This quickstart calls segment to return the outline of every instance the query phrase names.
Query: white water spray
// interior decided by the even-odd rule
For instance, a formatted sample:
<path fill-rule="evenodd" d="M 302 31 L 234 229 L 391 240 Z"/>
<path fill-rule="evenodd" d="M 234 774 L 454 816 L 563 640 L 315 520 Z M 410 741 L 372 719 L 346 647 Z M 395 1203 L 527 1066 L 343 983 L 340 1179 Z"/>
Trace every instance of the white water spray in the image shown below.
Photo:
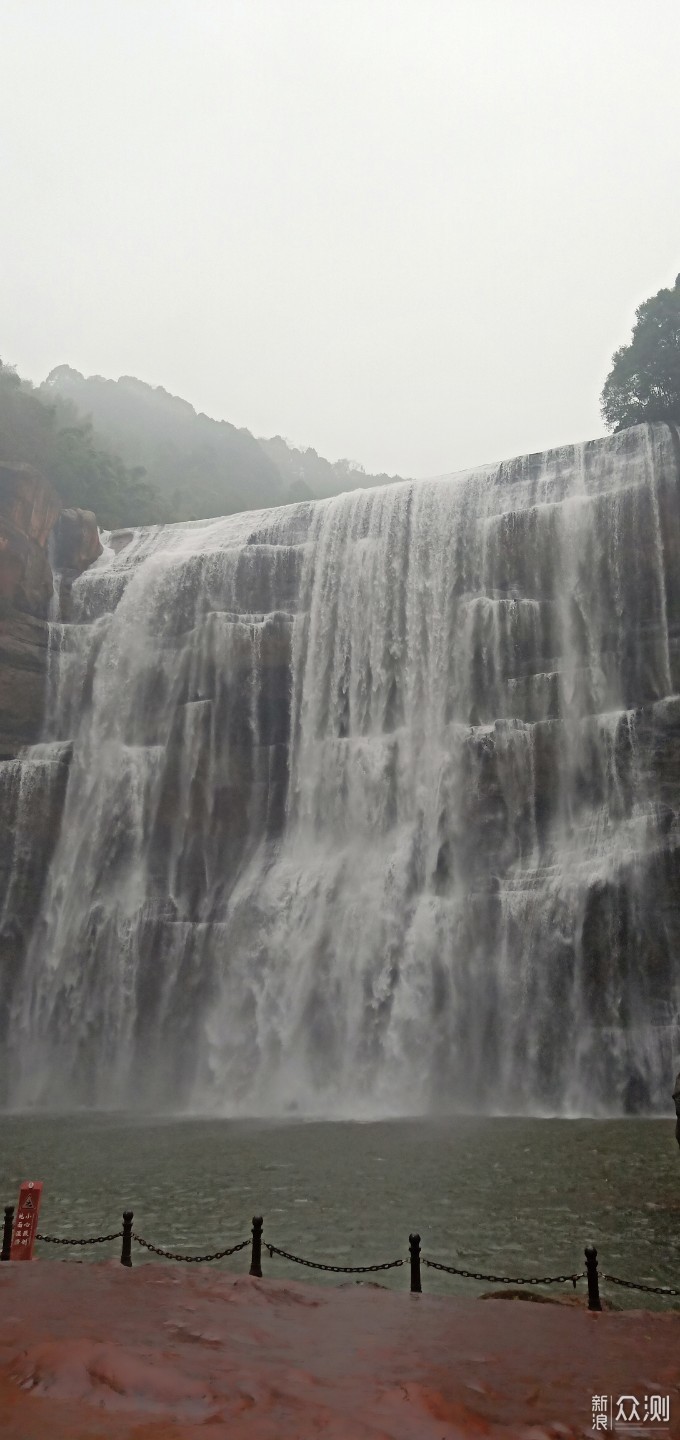
<path fill-rule="evenodd" d="M 54 626 L 47 743 L 23 758 L 24 779 L 74 746 L 59 833 L 24 963 L 11 992 L 12 1103 L 166 1106 L 226 1112 L 360 1114 L 449 1109 L 583 1113 L 619 1108 L 633 1092 L 652 1104 L 668 1087 L 668 1019 L 677 1007 L 679 974 L 669 930 L 658 924 L 659 897 L 673 887 L 679 827 L 664 766 L 678 737 L 678 602 L 668 557 L 678 558 L 678 468 L 672 433 L 660 425 L 439 481 L 391 486 L 261 513 L 136 532 L 111 544 L 74 586 L 72 623 Z"/>

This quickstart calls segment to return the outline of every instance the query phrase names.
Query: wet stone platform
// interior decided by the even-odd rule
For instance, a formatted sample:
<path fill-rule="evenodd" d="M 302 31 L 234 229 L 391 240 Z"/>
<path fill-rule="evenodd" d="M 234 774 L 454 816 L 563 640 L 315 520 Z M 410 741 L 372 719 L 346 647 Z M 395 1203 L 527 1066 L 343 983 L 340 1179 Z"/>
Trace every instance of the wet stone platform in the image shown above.
<path fill-rule="evenodd" d="M 579 1302 L 530 1304 L 394 1293 L 373 1284 L 330 1288 L 159 1265 L 127 1271 L 115 1262 L 75 1265 L 41 1261 L 28 1265 L 5 1265 L 0 1270 L 0 1435 L 11 1440 L 200 1440 L 308 1440 L 456 1440 L 460 1437 L 582 1437 L 593 1434 L 593 1396 L 613 1409 L 624 1395 L 637 1403 L 640 1421 L 654 1396 L 656 1409 L 668 1407 L 670 1419 L 653 1433 L 680 1437 L 679 1361 L 680 1315 L 639 1312 L 591 1314 Z"/>

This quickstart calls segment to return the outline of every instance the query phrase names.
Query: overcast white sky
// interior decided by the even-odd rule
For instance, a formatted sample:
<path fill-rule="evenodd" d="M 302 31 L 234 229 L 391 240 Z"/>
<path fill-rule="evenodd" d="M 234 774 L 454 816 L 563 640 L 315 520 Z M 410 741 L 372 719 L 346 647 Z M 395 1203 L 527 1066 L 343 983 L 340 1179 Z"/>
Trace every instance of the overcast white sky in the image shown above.
<path fill-rule="evenodd" d="M 424 476 L 602 433 L 598 399 L 614 348 L 628 340 L 636 306 L 680 271 L 679 115 L 680 4 L 675 0 L 1 0 L 2 138 L 0 145 L 0 356 L 37 382 L 58 362 L 109 376 L 131 373 L 188 398 L 197 408 L 263 435 L 282 434 L 331 458 L 350 455 L 372 469 Z"/>

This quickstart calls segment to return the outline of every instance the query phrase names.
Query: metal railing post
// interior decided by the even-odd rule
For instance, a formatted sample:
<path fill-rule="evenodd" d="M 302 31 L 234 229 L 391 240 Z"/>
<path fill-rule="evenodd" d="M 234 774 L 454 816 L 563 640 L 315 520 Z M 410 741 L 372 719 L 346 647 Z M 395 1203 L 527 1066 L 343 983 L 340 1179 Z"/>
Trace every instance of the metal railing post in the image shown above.
<path fill-rule="evenodd" d="M 121 1257 L 120 1263 L 127 1267 L 132 1267 L 132 1234 L 133 1212 L 126 1210 L 123 1214 L 123 1229 L 122 1234 Z"/>
<path fill-rule="evenodd" d="M 598 1264 L 596 1247 L 589 1245 L 585 1249 L 586 1270 L 588 1287 L 588 1308 L 592 1311 L 601 1311 L 602 1308 L 599 1291 Z"/>
<path fill-rule="evenodd" d="M 14 1217 L 15 1211 L 15 1207 L 11 1205 L 4 1208 L 4 1218 L 2 1248 L 0 1252 L 0 1261 L 10 1261 Z"/>
<path fill-rule="evenodd" d="M 263 1225 L 263 1219 L 260 1215 L 252 1218 L 252 1237 L 250 1275 L 258 1278 L 262 1278 L 261 1259 L 261 1249 Z"/>
<path fill-rule="evenodd" d="M 410 1234 L 409 1239 L 410 1261 L 411 1283 L 410 1288 L 412 1293 L 421 1293 L 422 1289 L 421 1282 L 420 1259 L 420 1234 Z"/>

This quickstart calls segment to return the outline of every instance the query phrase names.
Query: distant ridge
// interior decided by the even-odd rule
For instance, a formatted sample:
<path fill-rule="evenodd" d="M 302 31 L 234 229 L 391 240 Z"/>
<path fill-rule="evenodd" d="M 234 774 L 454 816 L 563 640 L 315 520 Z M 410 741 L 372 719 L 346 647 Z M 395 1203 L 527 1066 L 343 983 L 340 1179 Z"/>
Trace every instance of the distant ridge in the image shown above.
<path fill-rule="evenodd" d="M 256 439 L 249 431 L 197 412 L 191 404 L 160 386 L 155 387 L 130 375 L 113 380 L 98 376 L 86 377 L 69 365 L 60 365 L 52 371 L 38 391 L 47 399 L 55 396 L 72 401 L 79 411 L 89 416 L 95 429 L 128 465 L 143 466 L 146 480 L 158 497 L 161 520 L 199 519 L 279 505 L 306 498 L 323 498 L 352 489 L 388 483 L 403 477 L 367 474 L 358 463 L 345 459 L 330 463 L 313 449 L 294 448 L 282 437 Z"/>

